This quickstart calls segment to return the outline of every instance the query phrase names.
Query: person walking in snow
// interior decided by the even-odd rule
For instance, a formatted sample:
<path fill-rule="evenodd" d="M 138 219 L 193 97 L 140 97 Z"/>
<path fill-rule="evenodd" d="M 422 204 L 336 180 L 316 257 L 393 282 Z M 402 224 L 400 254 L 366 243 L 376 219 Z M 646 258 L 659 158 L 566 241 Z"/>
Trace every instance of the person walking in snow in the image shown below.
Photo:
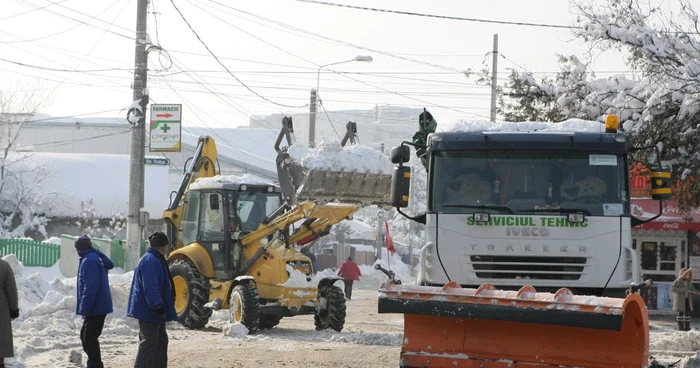
<path fill-rule="evenodd" d="M 673 309 L 678 313 L 677 318 L 678 326 L 679 331 L 689 331 L 691 319 L 690 314 L 693 310 L 692 294 L 700 294 L 697 289 L 693 286 L 692 279 L 692 268 L 682 268 L 677 279 L 672 283 L 672 290 L 674 293 Z"/>
<path fill-rule="evenodd" d="M 351 257 L 348 257 L 347 260 L 342 263 L 338 271 L 337 270 L 337 275 L 343 277 L 345 285 L 345 291 L 346 299 L 351 300 L 352 294 L 353 282 L 359 279 L 362 275 L 359 266 L 355 263 Z"/>
<path fill-rule="evenodd" d="M 113 312 L 113 306 L 108 276 L 108 270 L 115 268 L 113 262 L 103 253 L 92 246 L 91 239 L 85 234 L 76 239 L 74 246 L 80 258 L 76 286 L 77 297 L 76 308 L 76 314 L 83 316 L 83 321 L 80 336 L 83 349 L 88 357 L 87 368 L 104 368 L 101 356 L 99 338 L 103 329 L 106 315 Z"/>
<path fill-rule="evenodd" d="M 5 358 L 9 358 L 14 356 L 13 339 L 11 321 L 19 317 L 18 297 L 18 293 L 14 274 L 8 262 L 0 258 L 0 368 L 4 368 L 4 362 Z"/>
<path fill-rule="evenodd" d="M 162 232 L 157 232 L 149 236 L 150 247 L 140 260 L 134 271 L 127 312 L 127 316 L 139 319 L 139 345 L 134 368 L 154 368 L 167 367 L 167 360 L 168 336 L 166 330 L 166 322 L 177 320 L 177 314 L 174 307 L 175 291 L 172 279 L 167 262 L 164 256 L 170 244 L 168 237 Z"/>

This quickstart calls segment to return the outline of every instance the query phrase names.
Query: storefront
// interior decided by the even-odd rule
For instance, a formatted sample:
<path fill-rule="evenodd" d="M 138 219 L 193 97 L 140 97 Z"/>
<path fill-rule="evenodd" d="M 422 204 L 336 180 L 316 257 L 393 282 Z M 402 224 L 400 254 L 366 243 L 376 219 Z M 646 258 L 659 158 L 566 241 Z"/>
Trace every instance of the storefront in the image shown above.
<path fill-rule="evenodd" d="M 640 281 L 648 279 L 653 280 L 653 286 L 643 293 L 648 308 L 672 313 L 673 294 L 670 288 L 672 283 L 678 275 L 681 268 L 693 267 L 694 282 L 700 282 L 700 215 L 700 209 L 695 210 L 685 218 L 680 213 L 676 201 L 664 201 L 663 215 L 650 222 L 635 227 L 632 232 L 633 244 L 639 255 Z M 632 200 L 631 214 L 642 219 L 648 219 L 658 215 L 660 202 L 645 198 Z"/>

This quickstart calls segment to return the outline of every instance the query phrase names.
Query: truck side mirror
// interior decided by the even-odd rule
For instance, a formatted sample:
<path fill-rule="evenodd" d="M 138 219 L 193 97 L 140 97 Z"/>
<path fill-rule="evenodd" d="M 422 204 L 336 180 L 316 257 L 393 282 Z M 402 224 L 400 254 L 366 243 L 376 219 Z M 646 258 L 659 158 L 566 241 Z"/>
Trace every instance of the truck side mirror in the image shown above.
<path fill-rule="evenodd" d="M 410 161 L 410 147 L 403 145 L 395 147 L 391 149 L 391 159 L 392 163 L 397 164 L 402 164 Z"/>
<path fill-rule="evenodd" d="M 669 168 L 665 167 L 660 167 L 654 169 L 651 173 L 651 191 L 652 199 L 657 200 L 667 200 L 672 198 L 671 177 L 671 173 Z"/>
<path fill-rule="evenodd" d="M 391 197 L 391 206 L 397 208 L 404 208 L 408 207 L 410 188 L 411 168 L 408 166 L 400 166 L 394 168 L 392 176 Z M 407 150 L 409 148 L 404 146 Z"/>

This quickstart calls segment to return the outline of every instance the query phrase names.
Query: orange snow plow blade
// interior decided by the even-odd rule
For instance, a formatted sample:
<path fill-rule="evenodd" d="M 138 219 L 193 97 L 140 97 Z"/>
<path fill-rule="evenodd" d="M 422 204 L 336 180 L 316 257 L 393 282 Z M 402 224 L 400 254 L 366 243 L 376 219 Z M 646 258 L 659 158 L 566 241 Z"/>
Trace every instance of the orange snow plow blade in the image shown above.
<path fill-rule="evenodd" d="M 483 284 L 478 289 L 462 288 L 453 281 L 441 287 L 410 286 L 386 282 L 379 290 L 378 313 L 404 313 L 404 336 L 401 353 L 400 367 L 534 368 L 539 367 L 647 367 L 649 358 L 649 335 L 648 312 L 642 298 L 637 294 L 630 294 L 625 299 L 574 295 L 565 287 L 554 293 L 539 293 L 529 284 L 516 291 L 497 290 L 492 284 Z"/>

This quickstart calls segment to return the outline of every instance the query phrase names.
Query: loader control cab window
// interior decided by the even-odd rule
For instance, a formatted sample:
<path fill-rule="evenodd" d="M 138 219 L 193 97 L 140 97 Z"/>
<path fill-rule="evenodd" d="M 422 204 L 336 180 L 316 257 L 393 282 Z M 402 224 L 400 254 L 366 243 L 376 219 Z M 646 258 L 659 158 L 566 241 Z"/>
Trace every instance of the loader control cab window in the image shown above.
<path fill-rule="evenodd" d="M 221 192 L 204 192 L 200 206 L 199 229 L 199 240 L 201 244 L 211 252 L 215 268 L 220 268 L 224 267 L 224 243 L 225 237 L 223 196 Z"/>
<path fill-rule="evenodd" d="M 257 230 L 264 218 L 270 213 L 280 206 L 280 202 L 279 193 L 265 193 L 261 191 L 252 191 L 248 192 L 238 192 L 237 211 L 240 222 L 241 231 L 246 232 L 251 232 Z"/>
<path fill-rule="evenodd" d="M 622 216 L 628 214 L 629 200 L 625 157 L 609 154 L 579 151 L 443 151 L 435 153 L 434 170 L 432 177 L 432 192 L 431 209 L 439 213 L 469 214 L 478 211 L 487 211 L 494 214 L 519 214 L 552 212 L 556 213 L 568 210 L 583 210 L 590 216 Z"/>

